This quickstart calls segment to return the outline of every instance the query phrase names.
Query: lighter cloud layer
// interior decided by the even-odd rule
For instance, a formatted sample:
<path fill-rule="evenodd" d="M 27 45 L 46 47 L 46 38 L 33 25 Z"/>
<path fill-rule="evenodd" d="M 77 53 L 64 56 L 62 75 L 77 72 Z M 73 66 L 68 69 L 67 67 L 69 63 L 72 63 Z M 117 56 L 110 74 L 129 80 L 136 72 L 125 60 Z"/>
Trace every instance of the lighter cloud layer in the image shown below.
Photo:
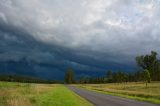
<path fill-rule="evenodd" d="M 36 39 L 41 41 L 45 43 L 54 44 L 74 49 L 80 49 L 88 51 L 91 50 L 105 53 L 109 52 L 111 53 L 116 52 L 124 55 L 135 55 L 139 53 L 143 53 L 147 52 L 151 50 L 157 50 L 159 53 L 158 46 L 160 43 L 160 6 L 159 0 L 129 0 L 111 0 L 74 0 L 37 0 L 1 0 L 0 5 L 0 22 L 1 22 L 25 29 L 29 33 Z"/>

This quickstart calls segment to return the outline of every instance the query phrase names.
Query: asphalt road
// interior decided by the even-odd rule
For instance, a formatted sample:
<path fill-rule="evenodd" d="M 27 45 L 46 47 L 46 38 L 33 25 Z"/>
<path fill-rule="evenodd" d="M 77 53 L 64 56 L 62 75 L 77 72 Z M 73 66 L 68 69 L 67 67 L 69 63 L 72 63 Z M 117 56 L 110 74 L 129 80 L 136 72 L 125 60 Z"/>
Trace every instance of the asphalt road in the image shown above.
<path fill-rule="evenodd" d="M 115 96 L 108 95 L 92 91 L 86 90 L 84 89 L 71 86 L 67 86 L 68 88 L 82 97 L 86 99 L 94 105 L 97 106 L 160 106 L 160 105 L 153 104 L 145 102 L 133 100 L 119 97 Z"/>

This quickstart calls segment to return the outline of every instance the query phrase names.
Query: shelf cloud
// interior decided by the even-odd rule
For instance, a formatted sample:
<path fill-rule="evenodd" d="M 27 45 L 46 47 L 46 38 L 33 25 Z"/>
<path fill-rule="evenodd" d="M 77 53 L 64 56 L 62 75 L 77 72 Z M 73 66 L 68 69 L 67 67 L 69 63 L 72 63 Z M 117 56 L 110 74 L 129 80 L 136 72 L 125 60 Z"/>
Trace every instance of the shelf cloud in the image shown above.
<path fill-rule="evenodd" d="M 65 70 L 71 67 L 77 70 L 78 75 L 90 75 L 98 73 L 104 73 L 107 69 L 132 71 L 136 68 L 135 61 L 135 56 L 148 53 L 152 50 L 154 50 L 160 53 L 159 44 L 160 46 L 160 0 L 120 0 L 122 1 L 116 0 L 44 0 L 0 0 L 0 62 L 6 64 L 8 63 L 10 68 L 13 61 L 15 65 L 20 63 L 18 62 L 25 61 L 31 67 L 31 71 L 35 72 L 38 75 L 52 73 L 58 72 L 59 76 L 63 76 Z M 2 64 L 0 67 L 0 72 L 7 70 Z M 16 71 L 21 69 L 15 68 Z"/>

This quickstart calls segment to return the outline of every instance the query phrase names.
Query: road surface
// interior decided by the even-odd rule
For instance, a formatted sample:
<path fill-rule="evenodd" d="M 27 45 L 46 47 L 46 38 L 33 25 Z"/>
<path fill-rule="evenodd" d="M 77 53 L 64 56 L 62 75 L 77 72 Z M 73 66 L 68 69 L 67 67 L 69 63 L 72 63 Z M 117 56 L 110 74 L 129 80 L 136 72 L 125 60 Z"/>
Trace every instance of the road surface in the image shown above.
<path fill-rule="evenodd" d="M 103 94 L 98 92 L 87 90 L 84 89 L 71 86 L 67 86 L 68 88 L 82 97 L 86 99 L 90 102 L 95 106 L 160 106 L 160 105 L 153 104 L 145 102 L 133 100 L 132 99 L 128 99 L 115 96 L 107 95 L 108 94 Z"/>

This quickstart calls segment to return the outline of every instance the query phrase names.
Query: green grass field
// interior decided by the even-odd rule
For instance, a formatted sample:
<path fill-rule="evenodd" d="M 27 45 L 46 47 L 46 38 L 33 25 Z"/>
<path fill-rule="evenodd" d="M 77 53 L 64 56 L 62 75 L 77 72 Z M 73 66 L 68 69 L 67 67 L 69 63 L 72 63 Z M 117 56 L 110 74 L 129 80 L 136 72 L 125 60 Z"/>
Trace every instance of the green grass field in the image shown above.
<path fill-rule="evenodd" d="M 149 84 L 148 83 L 148 88 L 146 88 L 145 84 L 142 82 L 138 82 L 140 83 L 125 83 L 117 84 L 119 83 L 103 84 L 86 84 L 74 85 L 77 86 L 82 87 L 86 89 L 92 90 L 104 93 L 112 95 L 124 97 L 138 100 L 150 102 L 158 104 L 160 104 L 160 82 L 153 82 Z"/>
<path fill-rule="evenodd" d="M 68 89 L 62 85 L 56 84 L 36 84 L 20 83 L 4 82 L 0 82 L 0 106 L 92 106 L 92 104 L 91 104 L 84 99 L 79 96 Z"/>

